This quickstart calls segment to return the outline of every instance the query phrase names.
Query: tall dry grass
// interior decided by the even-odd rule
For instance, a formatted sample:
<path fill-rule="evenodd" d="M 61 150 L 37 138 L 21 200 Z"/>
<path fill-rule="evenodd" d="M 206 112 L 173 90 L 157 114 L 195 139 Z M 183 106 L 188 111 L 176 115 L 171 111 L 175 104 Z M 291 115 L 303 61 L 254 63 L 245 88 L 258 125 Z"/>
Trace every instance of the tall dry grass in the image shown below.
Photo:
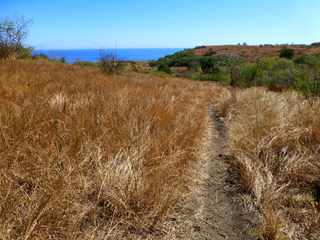
<path fill-rule="evenodd" d="M 0 239 L 113 239 L 128 238 L 132 235 L 144 236 L 160 229 L 161 224 L 188 190 L 193 176 L 191 170 L 197 159 L 197 150 L 201 144 L 200 139 L 205 127 L 203 120 L 207 113 L 208 91 L 206 87 L 181 80 L 166 79 L 142 75 L 104 76 L 98 69 L 39 62 L 1 61 L 0 67 Z"/>
<path fill-rule="evenodd" d="M 256 232 L 259 239 L 279 240 L 284 239 L 320 239 L 320 220 L 319 216 L 320 186 L 320 100 L 316 99 L 307 99 L 295 92 L 276 93 L 268 91 L 262 88 L 253 88 L 245 90 L 239 90 L 236 95 L 237 100 L 229 104 L 226 116 L 229 132 L 230 148 L 235 157 L 234 163 L 238 170 L 241 188 L 245 193 L 250 195 L 253 203 L 260 213 L 260 226 Z"/>

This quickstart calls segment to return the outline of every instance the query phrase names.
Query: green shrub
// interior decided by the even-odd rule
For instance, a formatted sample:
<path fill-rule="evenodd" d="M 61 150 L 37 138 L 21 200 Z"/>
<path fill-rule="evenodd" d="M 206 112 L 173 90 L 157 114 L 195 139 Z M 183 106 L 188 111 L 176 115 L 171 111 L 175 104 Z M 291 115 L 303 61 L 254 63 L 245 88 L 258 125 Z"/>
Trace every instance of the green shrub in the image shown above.
<path fill-rule="evenodd" d="M 240 66 L 240 78 L 239 82 L 236 83 L 237 86 L 242 87 L 249 87 L 254 85 L 256 76 L 257 75 L 258 67 L 256 63 L 247 63 Z"/>
<path fill-rule="evenodd" d="M 293 59 L 293 58 L 295 54 L 295 53 L 294 49 L 289 48 L 285 47 L 280 50 L 280 54 L 279 56 L 280 58 Z"/>
<path fill-rule="evenodd" d="M 320 66 L 320 54 L 305 54 L 301 56 L 295 60 L 295 63 L 300 64 L 302 64 L 310 66 Z"/>
<path fill-rule="evenodd" d="M 279 58 L 264 58 L 257 62 L 257 74 L 255 80 L 256 85 L 266 86 L 272 89 L 283 89 L 290 88 L 294 84 L 296 73 L 296 68 L 293 61 L 287 59 Z"/>
<path fill-rule="evenodd" d="M 211 73 L 215 73 L 219 72 L 218 62 L 217 59 L 216 59 L 209 57 L 202 57 L 199 61 L 201 66 L 202 71 L 206 74 Z"/>
<path fill-rule="evenodd" d="M 158 71 L 168 73 L 166 74 L 171 74 L 172 72 L 169 66 L 165 63 L 161 63 L 158 67 Z"/>

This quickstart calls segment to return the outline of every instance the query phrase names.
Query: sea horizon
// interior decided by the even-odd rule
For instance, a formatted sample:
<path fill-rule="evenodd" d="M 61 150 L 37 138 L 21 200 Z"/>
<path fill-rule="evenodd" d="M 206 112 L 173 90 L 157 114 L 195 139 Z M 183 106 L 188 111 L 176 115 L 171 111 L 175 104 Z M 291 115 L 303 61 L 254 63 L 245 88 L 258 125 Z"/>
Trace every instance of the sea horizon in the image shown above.
<path fill-rule="evenodd" d="M 45 54 L 51 59 L 59 59 L 64 58 L 67 63 L 73 63 L 79 61 L 97 62 L 102 54 L 108 54 L 116 56 L 119 60 L 126 61 L 150 61 L 157 60 L 162 57 L 175 53 L 186 48 L 112 48 L 104 49 L 84 48 L 82 49 L 36 49 L 33 51 L 33 55 Z"/>

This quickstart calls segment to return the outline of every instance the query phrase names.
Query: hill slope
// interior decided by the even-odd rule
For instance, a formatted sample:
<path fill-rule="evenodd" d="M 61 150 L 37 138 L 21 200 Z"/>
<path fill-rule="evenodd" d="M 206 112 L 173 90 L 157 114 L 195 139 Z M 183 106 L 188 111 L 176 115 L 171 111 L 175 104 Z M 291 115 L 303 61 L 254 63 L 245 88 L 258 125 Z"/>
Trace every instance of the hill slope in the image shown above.
<path fill-rule="evenodd" d="M 262 57 L 275 57 L 279 56 L 279 54 L 282 48 L 287 47 L 293 49 L 295 52 L 296 56 L 300 56 L 304 54 L 320 54 L 320 46 L 296 45 L 267 45 L 255 46 L 233 45 L 222 45 L 220 46 L 208 46 L 198 47 L 193 50 L 195 55 L 200 56 L 206 56 L 221 55 L 237 57 L 241 57 L 249 61 L 254 61 Z"/>

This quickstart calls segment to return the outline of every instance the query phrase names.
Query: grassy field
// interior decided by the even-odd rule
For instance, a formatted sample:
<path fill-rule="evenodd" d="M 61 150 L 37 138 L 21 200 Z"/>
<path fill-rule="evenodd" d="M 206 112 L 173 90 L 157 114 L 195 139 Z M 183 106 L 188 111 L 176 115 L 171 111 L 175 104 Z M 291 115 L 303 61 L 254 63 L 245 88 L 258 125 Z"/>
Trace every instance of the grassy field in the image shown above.
<path fill-rule="evenodd" d="M 229 144 L 233 157 L 231 163 L 238 174 L 237 182 L 242 193 L 245 208 L 257 211 L 260 219 L 259 227 L 251 232 L 258 239 L 282 240 L 287 239 L 319 239 L 320 233 L 319 203 L 320 199 L 320 184 L 319 180 L 320 172 L 320 117 L 319 113 L 320 105 L 319 98 L 306 98 L 300 94 L 292 91 L 281 93 L 272 92 L 262 88 L 249 89 L 225 93 L 224 101 L 219 102 L 217 107 L 225 117 L 229 135 Z"/>
<path fill-rule="evenodd" d="M 160 75 L 136 73 L 130 71 L 110 76 L 103 74 L 98 68 L 35 60 L 2 60 L 0 67 L 0 239 L 165 239 L 164 225 L 172 213 L 179 215 L 177 204 L 187 196 L 200 178 L 197 168 L 205 143 L 204 136 L 213 123 L 209 121 L 208 106 L 212 103 L 223 118 L 228 134 L 228 141 L 231 157 L 231 165 L 237 176 L 234 180 L 243 201 L 244 210 L 255 212 L 258 216 L 258 225 L 249 233 L 261 240 L 318 239 L 320 230 L 319 206 L 320 196 L 320 166 L 319 162 L 320 148 L 320 102 L 318 98 L 306 97 L 294 91 L 275 93 L 262 88 L 237 89 L 217 86 L 211 83 L 191 81 Z"/>
<path fill-rule="evenodd" d="M 1 61 L 0 67 L 0 239 L 110 239 L 129 238 L 129 234 L 142 236 L 161 230 L 161 224 L 188 190 L 196 176 L 192 171 L 194 165 L 197 161 L 201 138 L 207 126 L 207 106 L 213 91 L 207 86 L 186 81 L 133 73 L 119 76 L 106 76 L 96 68 L 37 61 Z"/>

